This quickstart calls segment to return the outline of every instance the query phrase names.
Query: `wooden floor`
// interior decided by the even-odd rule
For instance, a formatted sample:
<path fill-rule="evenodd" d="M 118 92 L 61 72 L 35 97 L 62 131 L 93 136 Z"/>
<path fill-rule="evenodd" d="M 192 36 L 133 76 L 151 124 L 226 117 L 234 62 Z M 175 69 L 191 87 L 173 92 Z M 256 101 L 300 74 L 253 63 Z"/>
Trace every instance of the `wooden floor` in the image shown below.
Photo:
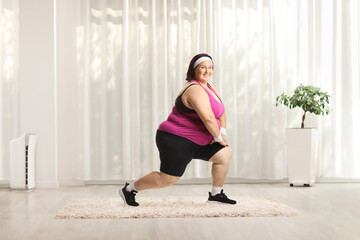
<path fill-rule="evenodd" d="M 153 219 L 84 220 L 65 220 L 53 219 L 57 212 L 72 198 L 83 198 L 116 197 L 119 186 L 109 185 L 78 187 L 63 187 L 56 189 L 37 189 L 32 192 L 23 192 L 0 189 L 0 239 L 5 240 L 9 239 L 14 240 L 30 239 L 34 240 L 71 239 L 175 239 L 197 239 L 201 240 L 224 239 L 259 239 L 263 240 L 282 239 L 290 240 L 294 239 L 315 240 L 332 239 L 347 240 L 360 240 L 360 183 L 345 183 L 339 184 L 319 183 L 310 188 L 298 187 L 289 188 L 288 184 L 229 184 L 225 185 L 225 191 L 228 196 L 267 196 L 278 199 L 285 204 L 298 211 L 300 215 L 296 217 L 241 218 Z M 206 199 L 210 185 L 176 185 L 169 188 L 156 190 L 150 190 L 139 193 L 143 196 L 202 196 Z"/>

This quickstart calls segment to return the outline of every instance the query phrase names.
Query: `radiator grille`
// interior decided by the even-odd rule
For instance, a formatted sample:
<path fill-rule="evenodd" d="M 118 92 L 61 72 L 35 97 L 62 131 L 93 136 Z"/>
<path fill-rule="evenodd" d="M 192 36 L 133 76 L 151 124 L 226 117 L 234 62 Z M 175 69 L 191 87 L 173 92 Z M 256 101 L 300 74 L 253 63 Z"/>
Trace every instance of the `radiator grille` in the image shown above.
<path fill-rule="evenodd" d="M 28 146 L 26 146 L 26 154 L 25 163 L 26 167 L 25 170 L 26 168 L 25 179 L 25 185 L 28 186 Z"/>

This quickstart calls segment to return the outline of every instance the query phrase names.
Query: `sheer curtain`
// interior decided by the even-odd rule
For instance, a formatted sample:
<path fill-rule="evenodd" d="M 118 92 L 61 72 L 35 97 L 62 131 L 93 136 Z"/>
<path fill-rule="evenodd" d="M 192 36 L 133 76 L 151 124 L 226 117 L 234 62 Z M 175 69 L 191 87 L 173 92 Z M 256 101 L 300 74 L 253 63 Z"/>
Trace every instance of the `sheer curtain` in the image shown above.
<path fill-rule="evenodd" d="M 287 80 L 281 82 L 282 88 L 287 91 L 293 90 L 301 82 L 316 85 L 329 92 L 331 96 L 332 114 L 328 116 L 319 118 L 311 116 L 310 126 L 318 127 L 321 133 L 319 150 L 320 166 L 318 170 L 318 175 L 327 178 L 360 178 L 360 153 L 359 149 L 360 131 L 359 125 L 360 115 L 359 107 L 360 101 L 359 69 L 360 65 L 360 41 L 359 37 L 360 29 L 360 3 L 355 0 L 342 1 L 338 0 L 328 1 L 274 1 L 274 6 L 276 13 L 276 22 L 277 50 L 280 73 L 280 79 Z M 293 127 L 298 125 L 300 117 L 295 117 L 294 113 L 288 113 L 286 125 Z"/>
<path fill-rule="evenodd" d="M 19 37 L 18 18 L 18 1 L 8 0 L 0 0 L 0 182 L 8 183 L 9 179 L 9 170 L 10 166 L 9 159 L 9 150 L 10 148 L 9 144 L 11 139 L 18 136 L 19 113 L 18 98 L 18 41 Z"/>
<path fill-rule="evenodd" d="M 329 178 L 360 178 L 360 173 L 358 144 L 360 131 L 358 124 L 360 116 L 359 107 L 359 3 L 355 0 L 290 1 L 284 0 L 233 1 L 177 0 L 162 1 L 132 0 L 117 1 L 113 0 L 82 0 L 74 3 L 77 10 L 75 28 L 77 68 L 79 82 L 73 82 L 79 87 L 79 114 L 77 118 L 81 126 L 77 133 L 79 137 L 78 160 L 83 163 L 83 180 L 126 180 L 135 179 L 159 167 L 158 152 L 155 145 L 155 134 L 158 126 L 170 112 L 178 92 L 185 83 L 184 79 L 188 64 L 194 54 L 207 51 L 214 58 L 215 68 L 212 81 L 219 91 L 225 104 L 227 115 L 228 139 L 233 150 L 233 156 L 229 177 L 253 179 L 286 179 L 286 160 L 284 154 L 284 128 L 289 127 L 299 127 L 301 111 L 288 111 L 283 108 L 275 108 L 273 104 L 275 97 L 285 91 L 289 93 L 300 83 L 317 85 L 331 94 L 333 111 L 330 116 L 320 117 L 308 116 L 307 127 L 319 127 L 321 144 L 319 156 L 321 164 L 317 175 Z M 184 178 L 197 178 L 210 177 L 210 164 L 194 160 L 188 167 Z"/>

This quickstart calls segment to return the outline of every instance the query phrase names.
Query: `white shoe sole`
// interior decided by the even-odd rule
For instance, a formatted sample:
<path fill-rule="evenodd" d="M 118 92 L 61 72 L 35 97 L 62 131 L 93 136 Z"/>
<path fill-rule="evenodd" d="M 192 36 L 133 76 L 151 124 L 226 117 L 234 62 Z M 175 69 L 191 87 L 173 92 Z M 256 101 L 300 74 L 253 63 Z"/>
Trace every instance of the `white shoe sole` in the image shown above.
<path fill-rule="evenodd" d="M 123 199 L 125 205 L 129 205 L 126 203 L 126 199 L 122 191 L 122 189 L 120 189 L 119 192 L 120 197 Z"/>

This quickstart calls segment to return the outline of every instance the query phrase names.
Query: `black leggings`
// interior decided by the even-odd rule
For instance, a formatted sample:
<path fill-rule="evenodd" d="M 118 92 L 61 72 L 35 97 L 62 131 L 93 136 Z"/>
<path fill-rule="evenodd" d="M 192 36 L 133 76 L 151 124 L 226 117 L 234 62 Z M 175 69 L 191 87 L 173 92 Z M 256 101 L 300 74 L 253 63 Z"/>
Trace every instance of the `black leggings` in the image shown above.
<path fill-rule="evenodd" d="M 160 171 L 169 175 L 181 177 L 183 174 L 189 162 L 193 159 L 199 159 L 207 161 L 213 156 L 220 150 L 225 147 L 217 142 L 212 144 L 204 145 L 199 145 L 183 137 L 179 136 L 163 131 L 157 130 L 156 139 L 156 143 L 160 154 L 160 158 L 161 162 Z"/>

